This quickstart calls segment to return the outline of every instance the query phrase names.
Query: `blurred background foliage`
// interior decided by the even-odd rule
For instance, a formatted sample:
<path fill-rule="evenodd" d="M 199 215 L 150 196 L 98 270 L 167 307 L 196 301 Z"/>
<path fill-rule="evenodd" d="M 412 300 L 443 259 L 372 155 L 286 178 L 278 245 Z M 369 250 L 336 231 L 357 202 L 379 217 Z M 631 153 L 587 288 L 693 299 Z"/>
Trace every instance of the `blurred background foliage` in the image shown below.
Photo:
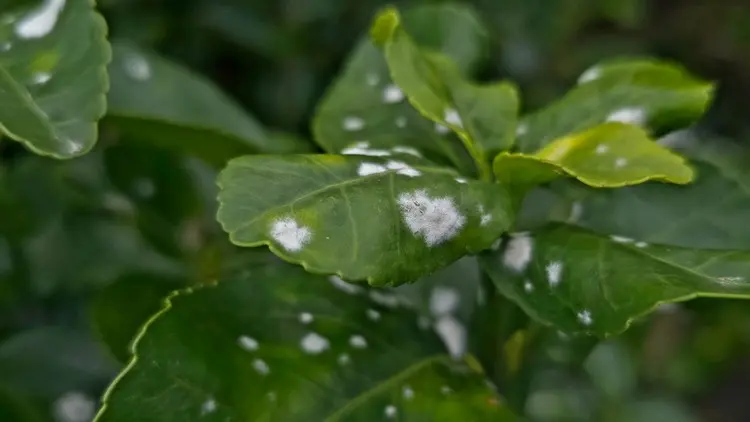
<path fill-rule="evenodd" d="M 150 144 L 112 118 L 101 125 L 99 146 L 83 158 L 62 162 L 35 156 L 13 142 L 0 144 L 0 421 L 90 421 L 96 399 L 127 357 L 127 343 L 145 317 L 157 310 L 165 292 L 274 259 L 261 251 L 233 248 L 215 222 L 215 165 Z M 702 125 L 720 135 L 741 141 L 750 138 L 747 101 L 750 96 L 750 3 L 746 0 L 475 0 L 471 3 L 492 35 L 481 75 L 482 79 L 510 78 L 520 84 L 524 111 L 533 110 L 565 92 L 583 70 L 598 60 L 623 55 L 653 55 L 682 62 L 696 74 L 720 82 L 715 103 Z M 385 0 L 98 0 L 114 40 L 126 40 L 205 76 L 258 119 L 266 131 L 288 139 L 310 139 L 309 124 L 318 100 L 336 76 L 348 54 Z M 530 382 L 528 416 L 537 421 L 679 421 L 738 422 L 750 420 L 750 307 L 744 302 L 700 300 L 683 305 L 666 307 L 621 336 L 591 348 L 591 341 L 549 332 L 537 356 L 528 357 L 538 368 Z M 458 266 L 428 280 L 439 285 L 467 277 Z M 432 284 L 415 285 L 407 294 L 428 297 Z M 390 1 L 400 7 L 437 2 L 426 0 Z M 114 348 L 107 350 L 96 340 L 103 338 Z M 462 317 L 472 309 L 461 307 Z"/>

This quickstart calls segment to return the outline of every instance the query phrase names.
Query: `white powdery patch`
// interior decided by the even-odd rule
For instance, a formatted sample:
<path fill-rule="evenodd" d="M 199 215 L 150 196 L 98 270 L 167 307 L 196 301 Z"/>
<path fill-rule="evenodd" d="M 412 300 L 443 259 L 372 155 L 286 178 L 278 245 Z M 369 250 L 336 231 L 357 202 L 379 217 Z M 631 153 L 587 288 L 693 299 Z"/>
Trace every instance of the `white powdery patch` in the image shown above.
<path fill-rule="evenodd" d="M 243 349 L 247 351 L 254 351 L 258 350 L 259 346 L 259 342 L 253 338 L 248 336 L 243 335 L 238 338 L 237 342 L 239 346 Z"/>
<path fill-rule="evenodd" d="M 51 74 L 46 72 L 37 72 L 32 75 L 31 83 L 34 84 L 44 84 L 50 80 L 51 78 Z"/>
<path fill-rule="evenodd" d="M 422 174 L 419 170 L 414 169 L 407 164 L 399 161 L 387 161 L 386 167 L 391 170 L 396 170 L 397 174 L 404 175 L 410 177 L 416 177 Z"/>
<path fill-rule="evenodd" d="M 363 129 L 365 125 L 365 121 L 361 118 L 354 116 L 348 116 L 343 119 L 342 124 L 343 129 L 347 131 L 359 131 Z"/>
<path fill-rule="evenodd" d="M 344 292 L 349 294 L 354 295 L 358 294 L 364 290 L 360 287 L 351 283 L 346 282 L 337 276 L 330 276 L 328 279 L 335 287 Z"/>
<path fill-rule="evenodd" d="M 629 124 L 640 125 L 644 124 L 646 120 L 646 115 L 645 111 L 641 108 L 631 107 L 625 107 L 617 110 L 608 115 L 606 119 L 607 122 L 620 122 Z"/>
<path fill-rule="evenodd" d="M 367 317 L 371 320 L 373 321 L 377 321 L 380 320 L 381 316 L 380 312 L 379 312 L 376 310 L 372 309 L 368 309 L 366 312 Z"/>
<path fill-rule="evenodd" d="M 385 87 L 383 91 L 383 95 L 382 99 L 384 103 L 389 104 L 398 103 L 404 100 L 404 96 L 403 92 L 396 84 L 390 84 Z"/>
<path fill-rule="evenodd" d="M 261 359 L 255 359 L 252 363 L 253 368 L 261 375 L 268 375 L 270 372 L 270 368 L 266 362 Z"/>
<path fill-rule="evenodd" d="M 463 128 L 463 123 L 461 118 L 459 114 L 455 109 L 450 108 L 445 110 L 444 117 L 445 122 L 451 125 L 457 126 L 458 127 Z"/>
<path fill-rule="evenodd" d="M 312 232 L 309 227 L 299 225 L 293 217 L 284 217 L 275 220 L 272 225 L 270 234 L 272 238 L 288 251 L 295 252 L 302 250 L 305 245 L 308 244 L 312 237 Z"/>
<path fill-rule="evenodd" d="M 398 199 L 403 218 L 407 226 L 415 236 L 421 236 L 429 247 L 437 246 L 455 237 L 463 227 L 466 221 L 466 217 L 460 213 L 452 199 L 448 197 L 431 198 L 423 188 L 409 193 L 402 193 Z"/>
<path fill-rule="evenodd" d="M 382 173 L 388 170 L 386 167 L 380 164 L 367 162 L 362 162 L 359 166 L 357 171 L 359 176 L 369 176 L 369 175 Z"/>
<path fill-rule="evenodd" d="M 451 130 L 447 127 L 441 124 L 437 123 L 435 123 L 435 130 L 438 134 L 443 135 L 448 134 L 450 131 Z"/>
<path fill-rule="evenodd" d="M 405 128 L 407 124 L 407 118 L 404 116 L 400 116 L 396 118 L 394 122 L 397 127 L 400 128 Z"/>
<path fill-rule="evenodd" d="M 516 129 L 516 135 L 519 136 L 525 135 L 528 131 L 528 127 L 526 123 L 519 123 Z"/>
<path fill-rule="evenodd" d="M 314 317 L 311 313 L 305 312 L 303 312 L 299 314 L 299 321 L 303 324 L 308 324 L 314 321 Z"/>
<path fill-rule="evenodd" d="M 432 315 L 437 316 L 441 316 L 450 314 L 454 312 L 460 303 L 460 297 L 458 293 L 455 289 L 441 286 L 437 286 L 432 290 L 429 304 Z"/>
<path fill-rule="evenodd" d="M 592 81 L 600 77 L 602 71 L 597 67 L 592 67 L 584 72 L 578 79 L 577 84 L 583 84 Z"/>
<path fill-rule="evenodd" d="M 524 290 L 528 293 L 532 293 L 534 290 L 534 285 L 528 280 L 526 280 L 524 284 Z"/>
<path fill-rule="evenodd" d="M 583 310 L 577 313 L 577 317 L 580 323 L 586 326 L 590 326 L 593 322 L 593 319 L 589 310 Z"/>
<path fill-rule="evenodd" d="M 617 158 L 615 162 L 615 167 L 617 168 L 621 168 L 627 165 L 628 164 L 628 160 L 626 158 L 620 157 L 621 158 Z"/>
<path fill-rule="evenodd" d="M 216 411 L 217 407 L 216 400 L 212 398 L 208 398 L 201 406 L 201 415 L 204 415 L 212 413 Z"/>
<path fill-rule="evenodd" d="M 402 394 L 404 399 L 409 400 L 410 400 L 414 397 L 414 393 L 413 389 L 409 386 L 404 386 L 402 389 Z"/>
<path fill-rule="evenodd" d="M 480 226 L 485 226 L 491 222 L 493 218 L 491 214 L 487 213 L 485 213 L 485 209 L 483 205 L 479 204 L 478 209 L 480 216 Z"/>
<path fill-rule="evenodd" d="M 387 405 L 389 406 L 386 406 L 384 411 L 385 415 L 387 418 L 392 419 L 396 417 L 398 412 L 396 407 L 392 405 Z"/>
<path fill-rule="evenodd" d="M 53 405 L 53 412 L 56 420 L 60 422 L 88 422 L 92 420 L 95 412 L 95 402 L 87 395 L 80 392 L 72 391 L 64 394 L 57 399 Z"/>
<path fill-rule="evenodd" d="M 66 2 L 65 0 L 46 0 L 43 4 L 18 21 L 15 27 L 15 32 L 17 36 L 24 39 L 39 38 L 49 34 L 53 29 Z"/>
<path fill-rule="evenodd" d="M 579 221 L 582 216 L 584 211 L 583 206 L 580 202 L 576 201 L 571 204 L 571 208 L 570 213 L 568 218 L 568 222 L 575 222 Z"/>
<path fill-rule="evenodd" d="M 554 261 L 549 263 L 546 267 L 546 271 L 549 284 L 553 287 L 558 285 L 560 283 L 563 267 L 563 263 L 560 261 Z"/>
<path fill-rule="evenodd" d="M 348 365 L 351 361 L 350 357 L 348 354 L 344 353 L 337 357 L 337 362 L 342 366 Z"/>
<path fill-rule="evenodd" d="M 635 246 L 639 248 L 645 248 L 649 246 L 649 244 L 647 242 L 639 241 L 635 243 Z"/>
<path fill-rule="evenodd" d="M 366 76 L 366 83 L 370 86 L 375 86 L 379 84 L 380 80 L 380 76 L 376 73 L 368 73 Z"/>
<path fill-rule="evenodd" d="M 359 349 L 363 349 L 367 347 L 367 342 L 365 338 L 363 336 L 359 335 L 352 335 L 349 340 L 349 344 L 354 348 Z"/>
<path fill-rule="evenodd" d="M 422 157 L 422 154 L 416 149 L 411 147 L 405 146 L 396 146 L 391 149 L 391 151 L 395 153 L 408 154 L 417 157 Z"/>
<path fill-rule="evenodd" d="M 462 357 L 465 353 L 467 344 L 467 334 L 466 329 L 458 320 L 451 316 L 443 316 L 437 320 L 434 327 L 435 331 L 442 339 L 451 356 L 455 359 Z"/>
<path fill-rule="evenodd" d="M 468 181 L 466 178 L 461 177 L 457 177 L 456 179 L 455 177 L 455 181 L 461 184 L 465 184 L 469 182 Z"/>
<path fill-rule="evenodd" d="M 610 239 L 617 243 L 629 243 L 633 242 L 633 239 L 627 237 L 616 235 L 610 235 Z"/>
<path fill-rule="evenodd" d="M 130 54 L 124 62 L 124 67 L 125 71 L 132 79 L 140 81 L 145 81 L 151 78 L 152 73 L 150 64 L 145 58 L 137 54 Z"/>
<path fill-rule="evenodd" d="M 300 346 L 306 353 L 314 355 L 319 354 L 327 350 L 330 346 L 328 339 L 316 333 L 312 332 L 307 334 L 302 338 L 300 342 Z"/>
<path fill-rule="evenodd" d="M 392 308 L 398 307 L 400 301 L 398 296 L 392 294 L 384 293 L 380 291 L 374 289 L 369 291 L 369 295 L 371 300 L 376 303 L 385 307 Z"/>
<path fill-rule="evenodd" d="M 600 144 L 596 146 L 595 153 L 599 155 L 600 155 L 604 154 L 609 151 L 609 145 L 605 144 Z"/>
<path fill-rule="evenodd" d="M 533 239 L 525 233 L 519 233 L 512 236 L 507 245 L 503 257 L 503 263 L 505 267 L 519 273 L 524 272 L 531 261 L 533 252 Z"/>
<path fill-rule="evenodd" d="M 341 155 L 354 155 L 377 156 L 388 156 L 392 154 L 388 151 L 379 149 L 370 149 L 369 142 L 363 141 L 359 142 L 356 142 L 341 151 Z"/>

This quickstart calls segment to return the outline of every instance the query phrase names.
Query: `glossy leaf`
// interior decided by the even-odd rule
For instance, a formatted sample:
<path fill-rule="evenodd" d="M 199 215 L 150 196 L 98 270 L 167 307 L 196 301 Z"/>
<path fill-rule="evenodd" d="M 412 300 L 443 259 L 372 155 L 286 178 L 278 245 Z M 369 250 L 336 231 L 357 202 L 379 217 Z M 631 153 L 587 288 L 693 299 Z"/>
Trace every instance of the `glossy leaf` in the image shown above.
<path fill-rule="evenodd" d="M 693 177 L 693 172 L 683 158 L 653 141 L 644 130 L 636 126 L 620 123 L 606 123 L 585 131 L 560 138 L 532 155 L 509 153 L 503 153 L 497 156 L 493 165 L 497 180 L 513 187 L 514 190 L 524 193 L 537 185 L 549 182 L 563 175 L 573 176 L 585 184 L 597 187 L 619 187 L 642 183 L 649 180 L 657 180 L 680 184 L 690 183 Z"/>
<path fill-rule="evenodd" d="M 47 0 L 34 2 L 33 6 L 4 12 L 0 16 L 0 73 L 0 131 L 10 138 L 20 142 L 35 153 L 62 159 L 82 155 L 91 149 L 97 141 L 97 121 L 104 115 L 106 107 L 105 96 L 108 86 L 106 67 L 111 55 L 106 36 L 107 29 L 103 18 L 94 10 L 94 0 Z"/>
<path fill-rule="evenodd" d="M 435 334 L 419 327 L 412 311 L 394 303 L 382 292 L 370 291 L 373 301 L 364 289 L 337 280 L 333 283 L 285 265 L 270 267 L 254 272 L 250 278 L 228 279 L 220 283 L 171 296 L 164 308 L 146 324 L 134 345 L 134 358 L 105 395 L 103 407 L 95 421 L 102 422 L 132 421 L 155 422 L 224 421 L 228 419 L 248 421 L 355 421 L 408 420 L 452 421 L 463 418 L 474 421 L 511 421 L 515 419 L 487 384 L 472 358 L 452 359 Z"/>
<path fill-rule="evenodd" d="M 455 131 L 462 140 L 480 169 L 480 173 L 489 178 L 491 158 L 499 152 L 510 148 L 513 142 L 519 105 L 518 95 L 514 86 L 506 82 L 483 85 L 477 85 L 465 79 L 458 67 L 449 57 L 421 50 L 401 23 L 401 19 L 396 9 L 388 8 L 378 16 L 371 30 L 374 42 L 382 47 L 393 80 L 405 93 L 411 104 L 425 116 L 443 126 Z"/>
<path fill-rule="evenodd" d="M 150 144 L 193 154 L 208 161 L 219 165 L 236 156 L 257 152 L 280 153 L 308 151 L 307 143 L 288 137 L 272 136 L 233 100 L 219 90 L 213 83 L 177 64 L 124 42 L 113 43 L 113 61 L 109 68 L 112 81 L 112 86 L 109 96 L 109 120 L 117 125 L 117 129 Z"/>
<path fill-rule="evenodd" d="M 668 62 L 641 59 L 628 61 L 620 59 L 612 62 L 605 61 L 587 70 L 580 78 L 579 84 L 558 101 L 524 118 L 518 129 L 518 145 L 522 152 L 533 152 L 561 137 L 584 130 L 608 121 L 616 121 L 640 125 L 651 130 L 662 131 L 686 126 L 701 117 L 708 106 L 713 92 L 713 85 L 694 77 L 684 69 Z"/>
<path fill-rule="evenodd" d="M 519 305 L 531 316 L 541 322 L 572 332 L 589 332 L 602 336 L 616 334 L 626 329 L 632 320 L 653 310 L 660 304 L 705 297 L 750 298 L 750 252 L 718 250 L 701 250 L 649 244 L 615 236 L 611 237 L 599 235 L 568 225 L 554 224 L 532 234 L 517 234 L 505 241 L 501 253 L 483 255 L 481 261 L 500 291 Z"/>
<path fill-rule="evenodd" d="M 512 223 L 508 196 L 504 188 L 498 184 L 466 180 L 456 176 L 452 170 L 434 167 L 412 166 L 404 162 L 373 157 L 354 157 L 327 155 L 295 155 L 291 156 L 247 156 L 232 160 L 218 178 L 220 187 L 218 219 L 234 243 L 241 246 L 268 245 L 274 253 L 315 273 L 336 274 L 353 281 L 367 280 L 371 285 L 397 285 L 415 280 L 455 261 L 462 256 L 488 248 Z"/>
<path fill-rule="evenodd" d="M 451 136 L 448 130 L 426 119 L 409 104 L 400 87 L 393 83 L 383 53 L 368 39 L 363 39 L 355 48 L 339 77 L 330 88 L 318 107 L 312 125 L 315 141 L 328 153 L 339 153 L 366 142 L 371 155 L 414 149 L 431 160 L 445 164 L 451 163 L 467 172 L 472 171 L 471 159 L 458 141 Z M 432 5 L 413 8 L 404 13 L 404 24 L 414 36 L 420 46 L 440 51 L 460 63 L 463 70 L 468 70 L 478 63 L 485 40 L 484 32 L 470 8 L 454 5 Z"/>

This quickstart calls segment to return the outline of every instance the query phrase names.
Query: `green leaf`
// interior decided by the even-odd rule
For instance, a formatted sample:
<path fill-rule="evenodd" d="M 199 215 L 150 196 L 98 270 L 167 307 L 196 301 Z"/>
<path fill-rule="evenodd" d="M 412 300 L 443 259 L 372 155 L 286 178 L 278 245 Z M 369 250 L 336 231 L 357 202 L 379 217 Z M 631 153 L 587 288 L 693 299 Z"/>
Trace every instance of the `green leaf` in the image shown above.
<path fill-rule="evenodd" d="M 511 186 L 516 192 L 523 193 L 540 184 L 546 183 L 565 175 L 573 176 L 587 185 L 598 187 L 619 187 L 642 183 L 652 179 L 680 184 L 689 183 L 693 178 L 693 172 L 683 158 L 654 142 L 643 129 L 632 125 L 620 123 L 606 123 L 588 130 L 558 139 L 532 155 L 509 153 L 503 153 L 497 156 L 493 166 L 497 180 Z"/>
<path fill-rule="evenodd" d="M 426 119 L 409 104 L 399 86 L 393 83 L 383 53 L 368 39 L 362 39 L 349 57 L 342 73 L 330 88 L 317 108 L 312 127 L 315 141 L 328 153 L 338 153 L 356 147 L 366 145 L 371 155 L 415 150 L 429 159 L 444 164 L 453 164 L 467 173 L 473 170 L 471 159 L 458 141 L 449 135 L 449 130 Z M 484 31 L 469 7 L 453 5 L 431 5 L 412 8 L 403 14 L 404 23 L 420 46 L 440 51 L 457 61 L 465 71 L 472 68 L 477 64 L 486 41 Z"/>
<path fill-rule="evenodd" d="M 608 400 L 619 402 L 626 400 L 635 390 L 637 382 L 637 373 L 634 362 L 627 348 L 621 342 L 613 341 L 599 342 L 583 364 L 584 369 L 588 374 L 593 385 L 595 385 L 600 393 L 604 394 Z"/>
<path fill-rule="evenodd" d="M 484 254 L 481 259 L 483 266 L 501 292 L 522 307 L 529 315 L 543 323 L 555 326 L 565 331 L 593 333 L 601 337 L 623 332 L 634 319 L 650 312 L 660 304 L 687 300 L 702 297 L 750 298 L 750 252 L 719 250 L 701 250 L 649 244 L 615 236 L 602 236 L 573 226 L 554 224 L 533 234 L 520 233 L 510 237 L 499 254 Z"/>
<path fill-rule="evenodd" d="M 702 116 L 709 104 L 713 91 L 713 85 L 692 76 L 684 69 L 668 62 L 642 59 L 632 60 L 619 60 L 602 62 L 588 70 L 581 76 L 578 85 L 561 99 L 546 107 L 524 118 L 518 129 L 518 145 L 522 152 L 533 152 L 561 137 L 584 130 L 608 121 L 617 121 L 640 125 L 657 132 L 687 126 Z"/>
<path fill-rule="evenodd" d="M 0 387 L 0 420 L 7 422 L 41 422 L 45 420 L 38 412 L 33 405 L 9 390 Z"/>
<path fill-rule="evenodd" d="M 268 245 L 274 253 L 315 273 L 335 274 L 352 281 L 366 280 L 373 285 L 397 285 L 415 280 L 455 261 L 468 253 L 476 253 L 489 247 L 512 223 L 508 196 L 504 188 L 498 184 L 466 180 L 443 168 L 413 166 L 401 161 L 330 155 L 296 155 L 292 156 L 247 156 L 232 160 L 218 178 L 220 187 L 218 219 L 234 244 L 242 246 Z"/>
<path fill-rule="evenodd" d="M 213 164 L 222 165 L 229 159 L 241 155 L 260 152 L 273 153 L 301 152 L 309 150 L 308 144 L 289 137 L 272 136 L 234 101 L 221 92 L 213 83 L 179 65 L 125 42 L 115 42 L 113 46 L 113 60 L 109 68 L 112 81 L 112 86 L 109 96 L 109 120 L 117 125 L 118 130 L 149 144 L 193 154 Z"/>
<path fill-rule="evenodd" d="M 0 97 L 0 131 L 10 138 L 20 142 L 36 153 L 61 159 L 71 158 L 88 152 L 97 141 L 97 121 L 104 115 L 106 107 L 105 96 L 108 86 L 106 67 L 111 55 L 110 48 L 106 40 L 107 29 L 104 20 L 94 9 L 94 0 L 49 0 L 36 2 L 35 7 L 4 13 L 0 17 Z"/>
<path fill-rule="evenodd" d="M 375 43 L 382 46 L 391 75 L 396 84 L 402 89 L 414 107 L 431 120 L 456 132 L 480 169 L 480 174 L 488 178 L 491 173 L 490 160 L 500 151 L 509 149 L 513 143 L 519 104 L 518 95 L 514 86 L 506 82 L 478 85 L 466 80 L 458 67 L 449 57 L 421 50 L 402 25 L 398 12 L 390 7 L 378 16 L 371 31 Z"/>
<path fill-rule="evenodd" d="M 162 310 L 148 322 L 135 342 L 135 356 L 105 395 L 104 406 L 95 420 L 99 422 L 134 421 L 224 421 L 228 418 L 245 421 L 353 421 L 410 420 L 453 421 L 463 418 L 473 421 L 511 421 L 516 420 L 488 385 L 473 358 L 452 359 L 435 333 L 418 327 L 416 315 L 410 310 L 384 299 L 385 294 L 381 292 L 366 290 L 335 279 L 333 284 L 299 269 L 276 265 L 254 272 L 252 279 L 242 278 L 222 281 L 217 285 L 187 291 L 171 296 Z"/>

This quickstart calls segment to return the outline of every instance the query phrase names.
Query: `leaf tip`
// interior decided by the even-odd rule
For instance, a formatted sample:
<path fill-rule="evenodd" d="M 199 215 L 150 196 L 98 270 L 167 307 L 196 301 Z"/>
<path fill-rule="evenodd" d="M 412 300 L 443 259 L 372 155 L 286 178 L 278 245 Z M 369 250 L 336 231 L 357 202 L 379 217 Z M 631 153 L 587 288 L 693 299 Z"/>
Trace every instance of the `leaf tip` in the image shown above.
<path fill-rule="evenodd" d="M 386 44 L 391 37 L 396 28 L 400 25 L 400 15 L 397 9 L 393 6 L 388 6 L 380 11 L 375 18 L 370 30 L 370 36 L 372 40 L 377 46 L 381 47 Z"/>

